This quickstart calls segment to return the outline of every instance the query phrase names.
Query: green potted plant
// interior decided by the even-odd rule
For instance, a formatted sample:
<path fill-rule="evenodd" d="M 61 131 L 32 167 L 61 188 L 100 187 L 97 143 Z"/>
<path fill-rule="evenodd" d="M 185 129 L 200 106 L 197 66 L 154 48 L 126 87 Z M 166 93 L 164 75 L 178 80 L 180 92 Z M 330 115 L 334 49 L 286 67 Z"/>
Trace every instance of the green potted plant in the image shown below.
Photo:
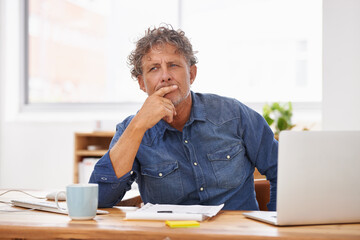
<path fill-rule="evenodd" d="M 285 103 L 286 104 L 281 104 L 277 102 L 275 102 L 270 105 L 266 103 L 263 107 L 263 116 L 269 125 L 274 131 L 275 137 L 278 141 L 278 138 L 280 131 L 292 129 L 295 125 L 292 124 L 291 119 L 293 114 L 292 111 L 292 106 L 291 102 Z"/>

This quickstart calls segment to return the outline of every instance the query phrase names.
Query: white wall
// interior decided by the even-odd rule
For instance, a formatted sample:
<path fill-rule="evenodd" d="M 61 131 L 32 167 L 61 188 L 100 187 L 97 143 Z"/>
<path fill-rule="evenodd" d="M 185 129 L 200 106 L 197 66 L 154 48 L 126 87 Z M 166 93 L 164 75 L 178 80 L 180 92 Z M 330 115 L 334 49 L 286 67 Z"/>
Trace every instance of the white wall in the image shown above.
<path fill-rule="evenodd" d="M 61 188 L 72 182 L 72 173 L 73 167 L 72 163 L 73 155 L 73 132 L 79 130 L 86 130 L 86 122 L 71 123 L 57 122 L 52 121 L 47 123 L 39 122 L 21 122 L 13 121 L 11 122 L 5 122 L 2 132 L 6 137 L 3 142 L 2 150 L 1 173 L 1 187 L 14 188 Z"/>
<path fill-rule="evenodd" d="M 360 130 L 360 0 L 324 0 L 323 3 L 323 109 L 323 113 L 322 117 L 323 121 L 323 130 Z"/>

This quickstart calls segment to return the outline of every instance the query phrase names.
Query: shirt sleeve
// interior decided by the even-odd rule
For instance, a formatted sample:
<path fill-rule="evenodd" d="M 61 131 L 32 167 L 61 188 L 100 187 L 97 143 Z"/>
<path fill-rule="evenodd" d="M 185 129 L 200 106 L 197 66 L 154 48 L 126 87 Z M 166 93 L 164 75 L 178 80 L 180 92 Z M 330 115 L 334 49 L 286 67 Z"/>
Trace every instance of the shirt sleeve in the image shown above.
<path fill-rule="evenodd" d="M 123 176 L 118 179 L 116 175 L 111 162 L 109 151 L 103 156 L 102 156 L 95 166 L 89 181 L 91 183 L 97 183 L 99 186 L 99 192 L 98 207 L 103 208 L 107 208 L 112 207 L 121 201 L 126 192 L 131 189 L 131 184 L 136 180 L 136 175 L 134 171 L 130 171 Z M 117 127 L 116 132 L 110 144 L 109 150 L 117 142 L 124 130 L 122 126 L 124 124 L 119 124 Z"/>
<path fill-rule="evenodd" d="M 249 158 L 262 175 L 265 175 L 270 182 L 270 201 L 267 206 L 269 211 L 275 211 L 276 209 L 277 176 L 278 150 L 278 141 L 274 137 L 274 135 L 271 129 L 263 117 L 255 111 L 249 108 L 242 104 L 240 108 L 241 114 L 241 124 L 242 134 L 247 151 L 247 154 Z"/>

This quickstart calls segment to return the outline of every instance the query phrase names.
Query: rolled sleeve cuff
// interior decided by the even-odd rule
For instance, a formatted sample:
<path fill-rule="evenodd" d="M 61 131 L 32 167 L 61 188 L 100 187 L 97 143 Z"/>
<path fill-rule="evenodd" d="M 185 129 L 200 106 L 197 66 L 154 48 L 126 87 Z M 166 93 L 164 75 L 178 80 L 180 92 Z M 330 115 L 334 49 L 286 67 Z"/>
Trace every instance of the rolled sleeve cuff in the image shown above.
<path fill-rule="evenodd" d="M 119 183 L 129 181 L 133 172 L 132 170 L 121 177 L 119 178 L 118 179 L 113 168 L 109 154 L 109 150 L 99 161 L 96 165 L 94 169 L 94 177 L 96 182 L 105 183 Z"/>

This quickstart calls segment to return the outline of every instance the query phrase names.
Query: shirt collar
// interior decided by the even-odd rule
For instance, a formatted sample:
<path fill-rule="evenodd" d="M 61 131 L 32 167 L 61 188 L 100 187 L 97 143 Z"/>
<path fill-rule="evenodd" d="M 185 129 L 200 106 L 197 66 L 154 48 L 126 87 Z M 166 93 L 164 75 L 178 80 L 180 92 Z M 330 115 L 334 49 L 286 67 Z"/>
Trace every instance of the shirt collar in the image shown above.
<path fill-rule="evenodd" d="M 195 93 L 191 91 L 192 103 L 192 107 L 190 117 L 188 121 L 185 125 L 190 124 L 195 120 L 201 121 L 205 121 L 206 120 L 206 116 L 205 107 L 203 103 L 200 99 Z"/>

